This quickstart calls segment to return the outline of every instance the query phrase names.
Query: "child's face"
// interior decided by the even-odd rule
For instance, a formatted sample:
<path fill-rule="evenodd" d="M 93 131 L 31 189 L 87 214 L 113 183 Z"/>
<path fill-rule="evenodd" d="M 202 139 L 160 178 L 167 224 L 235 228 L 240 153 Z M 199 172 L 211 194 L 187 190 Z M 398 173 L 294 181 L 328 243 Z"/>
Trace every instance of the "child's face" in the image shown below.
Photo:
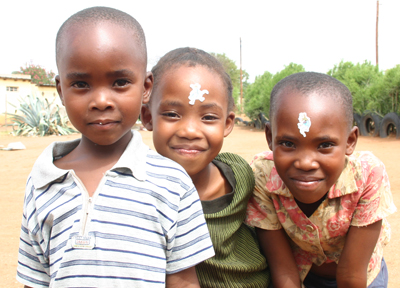
<path fill-rule="evenodd" d="M 123 138 L 130 137 L 130 130 L 138 118 L 143 98 L 149 97 L 152 86 L 152 76 L 146 73 L 146 62 L 143 58 L 143 53 L 132 32 L 123 27 L 111 23 L 105 22 L 97 25 L 90 25 L 83 27 L 70 27 L 66 32 L 63 40 L 58 63 L 59 74 L 56 78 L 57 89 L 72 124 L 81 132 L 83 137 L 99 145 L 113 145 Z"/>
<path fill-rule="evenodd" d="M 295 91 L 289 92 L 284 91 L 278 104 L 272 124 L 266 127 L 266 134 L 269 147 L 273 151 L 275 166 L 280 177 L 297 200 L 303 203 L 314 203 L 323 197 L 337 180 L 344 168 L 345 156 L 353 153 L 357 141 L 358 133 L 357 126 L 349 131 L 344 110 L 333 98 L 323 96 L 315 93 L 306 97 Z M 306 138 L 301 134 L 298 125 L 300 112 L 305 112 L 310 119 L 311 124 L 309 132 L 305 132 Z"/>
<path fill-rule="evenodd" d="M 223 140 L 232 130 L 235 116 L 233 112 L 228 113 L 226 89 L 220 77 L 202 66 L 191 67 L 181 66 L 165 73 L 152 94 L 151 107 L 143 106 L 142 115 L 142 120 L 146 128 L 153 131 L 153 141 L 157 152 L 181 164 L 192 178 L 205 169 L 221 150 Z M 189 86 L 196 83 L 201 85 L 200 91 L 208 90 L 209 94 L 203 94 L 204 102 L 196 100 L 193 105 L 189 104 L 189 95 L 194 89 Z"/>

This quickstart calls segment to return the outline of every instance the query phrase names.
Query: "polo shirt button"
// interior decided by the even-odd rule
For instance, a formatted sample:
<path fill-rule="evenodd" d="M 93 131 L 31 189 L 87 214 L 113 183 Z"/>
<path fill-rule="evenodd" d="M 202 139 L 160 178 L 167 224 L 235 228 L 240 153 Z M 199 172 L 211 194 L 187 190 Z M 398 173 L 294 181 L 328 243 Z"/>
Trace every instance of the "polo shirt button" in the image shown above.
<path fill-rule="evenodd" d="M 308 232 L 312 232 L 316 229 L 311 225 L 306 225 L 306 229 Z"/>

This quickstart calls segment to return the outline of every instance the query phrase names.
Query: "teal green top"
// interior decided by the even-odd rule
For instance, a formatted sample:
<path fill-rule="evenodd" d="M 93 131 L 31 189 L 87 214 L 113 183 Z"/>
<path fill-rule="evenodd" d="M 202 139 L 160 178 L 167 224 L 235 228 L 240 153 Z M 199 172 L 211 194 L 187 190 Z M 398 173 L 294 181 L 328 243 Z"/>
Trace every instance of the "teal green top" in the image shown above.
<path fill-rule="evenodd" d="M 229 182 L 232 188 L 232 192 L 211 201 L 202 201 L 203 209 L 215 252 L 215 256 L 197 265 L 196 270 L 201 287 L 219 288 L 242 287 L 267 287 L 270 281 L 270 276 L 265 257 L 261 254 L 255 231 L 244 223 L 246 213 L 247 203 L 252 193 L 254 186 L 254 178 L 252 170 L 248 163 L 240 156 L 230 153 L 222 153 L 217 156 L 213 162 Z"/>

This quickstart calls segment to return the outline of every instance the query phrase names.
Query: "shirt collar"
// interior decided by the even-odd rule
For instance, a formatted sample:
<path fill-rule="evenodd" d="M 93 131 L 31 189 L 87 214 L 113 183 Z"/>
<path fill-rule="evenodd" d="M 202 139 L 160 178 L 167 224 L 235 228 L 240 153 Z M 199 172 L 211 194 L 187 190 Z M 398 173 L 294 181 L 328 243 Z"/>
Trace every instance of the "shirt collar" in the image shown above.
<path fill-rule="evenodd" d="M 349 194 L 359 191 L 356 182 L 356 170 L 354 166 L 355 162 L 350 160 L 353 159 L 347 156 L 346 157 L 345 162 L 345 166 L 343 170 L 335 184 L 333 185 L 329 191 L 328 196 L 330 199 L 343 196 Z"/>
<path fill-rule="evenodd" d="M 337 181 L 335 183 L 330 189 L 328 193 L 328 198 L 332 199 L 333 198 L 339 197 L 359 191 L 356 183 L 356 176 L 354 164 L 347 155 L 345 161 L 345 166 Z M 286 197 L 294 198 L 292 194 L 283 182 L 277 190 L 276 190 L 270 192 L 276 194 Z"/>
<path fill-rule="evenodd" d="M 143 143 L 141 135 L 138 131 L 132 130 L 133 135 L 131 140 L 126 148 L 124 152 L 118 161 L 111 170 L 118 168 L 127 168 L 131 170 L 133 176 L 140 181 L 145 181 L 147 173 L 146 170 L 146 161 L 147 155 L 149 148 L 146 144 Z"/>
<path fill-rule="evenodd" d="M 80 138 L 75 140 L 62 142 L 54 142 L 45 149 L 36 161 L 33 167 L 31 174 L 33 184 L 37 189 L 45 186 L 68 173 L 69 171 L 58 168 L 53 163 L 54 159 L 64 156 L 72 151 L 80 143 Z M 141 135 L 138 131 L 132 130 L 133 135 L 121 157 L 111 170 L 119 168 L 128 168 L 134 177 L 140 181 L 146 180 L 146 158 L 149 147 L 143 143 Z"/>

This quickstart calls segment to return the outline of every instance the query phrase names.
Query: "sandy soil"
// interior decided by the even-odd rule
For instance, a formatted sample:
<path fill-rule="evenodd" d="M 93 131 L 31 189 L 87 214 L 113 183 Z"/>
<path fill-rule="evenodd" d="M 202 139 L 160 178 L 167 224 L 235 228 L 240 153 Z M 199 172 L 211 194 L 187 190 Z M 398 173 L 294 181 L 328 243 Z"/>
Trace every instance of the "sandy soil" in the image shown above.
<path fill-rule="evenodd" d="M 27 148 L 26 150 L 12 151 L 0 151 L 0 216 L 2 220 L 0 225 L 0 256 L 0 276 L 3 287 L 23 287 L 15 280 L 21 217 L 25 184 L 28 175 L 35 160 L 45 147 L 54 141 L 64 141 L 78 138 L 80 135 L 64 136 L 60 137 L 54 136 L 39 138 L 11 137 L 0 130 L 0 145 L 6 146 L 11 142 L 21 141 Z M 400 208 L 400 178 L 396 175 L 400 160 L 400 140 L 360 137 L 356 150 L 370 150 L 385 163 L 390 179 L 395 205 Z M 254 154 L 268 149 L 263 132 L 259 130 L 252 130 L 246 127 L 236 126 L 233 132 L 225 141 L 222 151 L 228 151 L 239 154 L 249 162 Z M 394 288 L 400 287 L 400 259 L 399 255 L 400 241 L 400 220 L 397 213 L 389 217 L 392 230 L 392 239 L 385 251 L 385 257 L 389 270 L 389 287 Z M 141 132 L 145 142 L 152 148 L 152 138 L 150 132 Z"/>

